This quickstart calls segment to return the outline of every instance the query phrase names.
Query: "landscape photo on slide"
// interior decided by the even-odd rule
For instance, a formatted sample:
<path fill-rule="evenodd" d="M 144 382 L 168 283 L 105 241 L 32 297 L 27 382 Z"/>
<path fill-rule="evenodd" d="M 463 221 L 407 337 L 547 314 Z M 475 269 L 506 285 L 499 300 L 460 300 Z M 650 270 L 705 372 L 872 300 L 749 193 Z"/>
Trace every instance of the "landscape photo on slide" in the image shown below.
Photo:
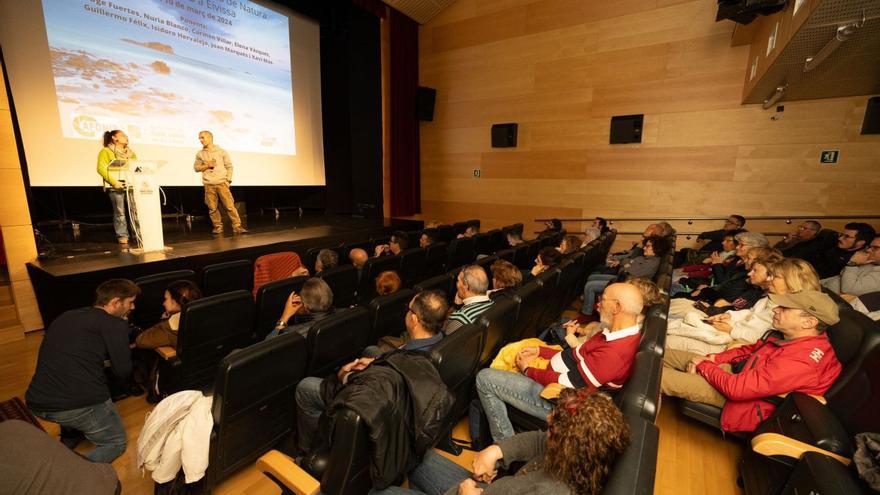
<path fill-rule="evenodd" d="M 134 149 L 139 144 L 198 147 L 197 133 L 205 128 L 213 132 L 219 144 L 228 150 L 286 155 L 296 155 L 288 16 L 245 0 L 87 0 L 80 2 L 65 0 L 42 0 L 62 131 L 65 138 L 98 140 L 105 130 L 120 129 L 127 133 Z"/>

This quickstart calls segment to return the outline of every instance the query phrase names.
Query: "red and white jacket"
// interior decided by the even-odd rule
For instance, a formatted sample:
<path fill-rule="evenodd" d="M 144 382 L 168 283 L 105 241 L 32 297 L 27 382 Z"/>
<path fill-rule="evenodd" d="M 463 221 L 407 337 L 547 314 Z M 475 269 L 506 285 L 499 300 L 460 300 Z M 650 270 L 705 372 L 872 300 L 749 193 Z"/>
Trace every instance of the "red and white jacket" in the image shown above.
<path fill-rule="evenodd" d="M 823 395 L 831 386 L 840 374 L 842 368 L 825 333 L 819 335 L 786 340 L 771 337 L 753 344 L 732 349 L 714 355 L 714 362 L 707 360 L 697 365 L 697 372 L 727 399 L 721 418 L 722 429 L 726 431 L 753 431 L 775 411 L 776 405 L 762 399 L 793 392 L 817 395 Z M 746 360 L 741 372 L 734 374 L 723 370 L 717 365 L 737 363 Z"/>

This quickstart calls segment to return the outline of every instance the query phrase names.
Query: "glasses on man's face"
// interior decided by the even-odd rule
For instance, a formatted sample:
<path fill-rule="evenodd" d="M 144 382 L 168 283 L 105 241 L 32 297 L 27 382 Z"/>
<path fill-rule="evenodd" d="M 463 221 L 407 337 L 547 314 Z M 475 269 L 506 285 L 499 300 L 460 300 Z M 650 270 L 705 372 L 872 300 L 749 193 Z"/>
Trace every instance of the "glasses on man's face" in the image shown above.
<path fill-rule="evenodd" d="M 799 231 L 809 230 L 811 231 L 815 231 L 816 229 L 812 227 L 801 225 L 797 227 Z"/>
<path fill-rule="evenodd" d="M 866 251 L 875 251 L 880 250 L 880 245 L 871 245 L 866 248 Z"/>
<path fill-rule="evenodd" d="M 851 239 L 855 239 L 856 237 L 856 235 L 852 235 L 844 233 L 840 233 L 839 236 L 839 238 Z"/>

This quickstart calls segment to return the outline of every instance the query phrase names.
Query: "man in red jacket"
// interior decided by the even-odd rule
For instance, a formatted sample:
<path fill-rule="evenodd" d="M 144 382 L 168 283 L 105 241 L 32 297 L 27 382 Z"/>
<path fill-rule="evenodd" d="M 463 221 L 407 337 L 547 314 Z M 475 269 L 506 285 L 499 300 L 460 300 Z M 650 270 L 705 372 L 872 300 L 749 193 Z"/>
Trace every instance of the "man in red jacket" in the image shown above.
<path fill-rule="evenodd" d="M 822 395 L 830 388 L 840 373 L 842 368 L 824 330 L 839 321 L 837 306 L 828 296 L 818 291 L 805 290 L 797 293 L 770 295 L 770 300 L 779 306 L 774 308 L 773 327 L 783 334 L 783 338 L 766 337 L 756 343 L 705 356 L 670 349 L 665 352 L 661 389 L 665 394 L 722 407 L 721 426 L 724 431 L 753 431 L 774 412 L 776 406 L 765 399 L 792 392 Z"/>

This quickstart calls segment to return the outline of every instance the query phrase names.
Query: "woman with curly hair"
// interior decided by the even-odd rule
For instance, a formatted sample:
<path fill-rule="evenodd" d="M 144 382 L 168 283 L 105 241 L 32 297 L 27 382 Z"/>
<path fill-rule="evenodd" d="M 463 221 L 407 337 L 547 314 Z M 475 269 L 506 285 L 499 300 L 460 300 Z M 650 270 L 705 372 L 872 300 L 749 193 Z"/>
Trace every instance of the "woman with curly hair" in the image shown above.
<path fill-rule="evenodd" d="M 430 495 L 448 495 L 495 494 L 590 495 L 599 494 L 616 460 L 630 445 L 630 432 L 623 415 L 607 395 L 584 389 L 564 389 L 560 395 L 556 406 L 548 418 L 548 431 L 531 431 L 509 437 L 477 453 L 473 460 L 473 473 L 431 450 L 427 453 L 423 462 L 408 474 L 410 489 L 392 487 L 380 493 L 422 493 Z M 506 470 L 514 462 L 526 463 L 514 474 L 498 478 L 498 469 Z"/>

